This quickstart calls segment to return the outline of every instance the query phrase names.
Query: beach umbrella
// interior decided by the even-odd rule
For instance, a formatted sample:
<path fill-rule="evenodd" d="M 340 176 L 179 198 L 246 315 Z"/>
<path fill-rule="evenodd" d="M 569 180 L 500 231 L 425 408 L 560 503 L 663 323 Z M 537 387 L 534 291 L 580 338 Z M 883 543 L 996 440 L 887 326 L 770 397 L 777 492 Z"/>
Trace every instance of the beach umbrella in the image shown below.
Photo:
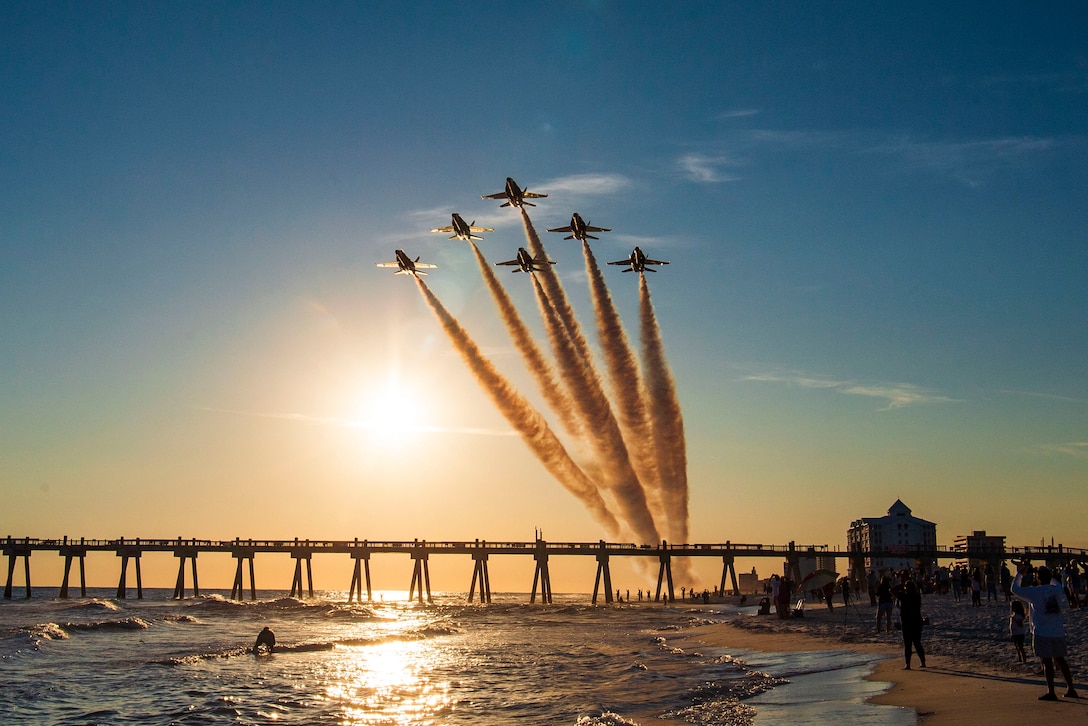
<path fill-rule="evenodd" d="M 835 583 L 838 579 L 838 574 L 833 571 L 825 569 L 817 569 L 803 578 L 798 589 L 803 592 L 821 589 L 830 583 Z"/>

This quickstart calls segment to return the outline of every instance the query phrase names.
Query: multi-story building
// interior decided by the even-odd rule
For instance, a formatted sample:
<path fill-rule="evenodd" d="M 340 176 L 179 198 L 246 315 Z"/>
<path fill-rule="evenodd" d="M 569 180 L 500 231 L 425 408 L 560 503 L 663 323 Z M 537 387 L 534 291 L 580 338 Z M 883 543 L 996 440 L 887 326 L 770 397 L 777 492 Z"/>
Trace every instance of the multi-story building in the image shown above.
<path fill-rule="evenodd" d="M 1005 549 L 1005 536 L 987 535 L 985 530 L 975 531 L 970 535 L 957 536 L 954 540 L 953 547 L 955 551 L 964 553 L 964 558 L 957 561 L 957 565 L 964 565 L 971 569 L 978 567 L 984 567 L 989 564 L 995 567 L 1000 563 L 1002 554 Z"/>
<path fill-rule="evenodd" d="M 864 572 L 873 570 L 878 573 L 913 568 L 919 569 L 924 573 L 936 572 L 937 563 L 935 557 L 916 557 L 919 550 L 936 551 L 936 524 L 913 516 L 909 507 L 897 499 L 889 509 L 886 516 L 861 518 L 852 522 L 847 534 L 848 549 L 857 552 L 885 552 L 885 555 L 864 558 Z M 864 581 L 864 573 L 851 572 L 852 576 Z"/>

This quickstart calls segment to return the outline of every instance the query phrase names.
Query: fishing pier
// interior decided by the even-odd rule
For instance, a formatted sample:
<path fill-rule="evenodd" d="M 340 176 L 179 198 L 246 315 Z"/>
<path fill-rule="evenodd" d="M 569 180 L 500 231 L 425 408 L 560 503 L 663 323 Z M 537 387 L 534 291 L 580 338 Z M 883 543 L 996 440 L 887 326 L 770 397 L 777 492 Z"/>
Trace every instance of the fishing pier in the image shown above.
<path fill-rule="evenodd" d="M 491 587 L 488 567 L 489 557 L 518 556 L 534 560 L 534 573 L 529 603 L 553 601 L 548 560 L 554 557 L 594 557 L 598 563 L 591 601 L 596 604 L 602 591 L 606 603 L 614 602 L 609 562 L 614 558 L 651 558 L 659 563 L 655 601 L 674 599 L 672 560 L 678 557 L 721 558 L 722 566 L 719 592 L 725 592 L 728 578 L 733 595 L 740 595 L 735 567 L 736 558 L 775 558 L 786 563 L 787 571 L 799 581 L 801 558 L 841 558 L 863 570 L 865 558 L 906 558 L 935 561 L 980 557 L 996 564 L 1008 559 L 1088 562 L 1088 550 L 1053 546 L 1008 548 L 979 552 L 947 547 L 870 551 L 830 549 L 827 545 L 777 545 L 732 543 L 643 545 L 604 542 L 548 542 L 540 538 L 532 542 L 444 541 L 374 541 L 266 540 L 238 539 L 223 541 L 192 539 L 36 539 L 8 537 L 0 541 L 8 566 L 3 598 L 11 600 L 18 561 L 22 558 L 26 598 L 32 594 L 30 560 L 32 553 L 53 552 L 64 558 L 63 580 L 57 597 L 68 598 L 73 564 L 78 564 L 80 595 L 86 597 L 85 557 L 92 553 L 112 553 L 121 561 L 116 597 L 122 600 L 128 596 L 130 566 L 135 572 L 136 598 L 143 598 L 141 559 L 147 553 L 171 553 L 178 561 L 178 573 L 173 598 L 182 599 L 187 593 L 186 572 L 190 570 L 192 595 L 200 595 L 197 560 L 202 554 L 228 554 L 236 560 L 236 570 L 230 598 L 244 600 L 247 583 L 250 599 L 256 600 L 255 555 L 288 554 L 295 562 L 290 597 L 313 597 L 312 558 L 316 555 L 349 555 L 353 565 L 347 601 L 362 600 L 364 582 L 367 601 L 372 601 L 370 562 L 372 555 L 408 555 L 413 563 L 408 598 L 431 602 L 429 561 L 432 556 L 470 556 L 475 564 L 467 596 L 470 603 L 478 595 L 480 603 L 491 603 Z"/>

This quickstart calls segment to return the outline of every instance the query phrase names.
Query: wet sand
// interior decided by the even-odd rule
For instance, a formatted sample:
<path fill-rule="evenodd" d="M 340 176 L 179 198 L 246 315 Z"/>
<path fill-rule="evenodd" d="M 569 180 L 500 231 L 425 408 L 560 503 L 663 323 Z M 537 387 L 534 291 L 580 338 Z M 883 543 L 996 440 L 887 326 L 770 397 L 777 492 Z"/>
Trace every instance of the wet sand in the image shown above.
<path fill-rule="evenodd" d="M 954 601 L 952 596 L 926 596 L 924 608 L 932 623 L 923 632 L 923 645 L 927 651 L 927 668 L 922 670 L 916 654 L 910 671 L 905 670 L 901 633 L 875 631 L 875 609 L 866 601 L 843 608 L 839 599 L 833 612 L 822 605 L 807 604 L 805 617 L 782 620 L 773 615 L 742 617 L 732 624 L 707 626 L 693 637 L 712 646 L 768 652 L 789 652 L 838 649 L 889 656 L 878 663 L 869 679 L 893 683 L 889 690 L 869 700 L 873 703 L 914 708 L 924 726 L 971 723 L 999 726 L 1029 723 L 1088 723 L 1088 640 L 1088 610 L 1065 611 L 1070 663 L 1076 687 L 1084 698 L 1077 700 L 1062 698 L 1067 686 L 1057 673 L 1058 702 L 1038 702 L 1037 697 L 1047 691 L 1040 661 L 1031 654 L 1029 635 L 1027 664 L 1019 664 L 1008 634 L 1008 604 L 1002 600 L 972 607 L 968 600 Z"/>

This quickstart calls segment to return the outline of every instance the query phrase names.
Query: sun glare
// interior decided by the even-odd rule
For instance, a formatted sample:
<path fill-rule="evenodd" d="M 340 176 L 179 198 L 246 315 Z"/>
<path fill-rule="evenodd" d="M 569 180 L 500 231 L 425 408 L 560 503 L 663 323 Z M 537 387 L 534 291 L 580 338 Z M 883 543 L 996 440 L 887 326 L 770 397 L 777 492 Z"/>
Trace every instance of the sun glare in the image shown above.
<path fill-rule="evenodd" d="M 377 438 L 383 441 L 391 441 L 405 438 L 418 432 L 423 424 L 424 400 L 412 390 L 392 381 L 382 388 L 371 390 L 364 395 L 359 418 L 361 424 Z"/>

